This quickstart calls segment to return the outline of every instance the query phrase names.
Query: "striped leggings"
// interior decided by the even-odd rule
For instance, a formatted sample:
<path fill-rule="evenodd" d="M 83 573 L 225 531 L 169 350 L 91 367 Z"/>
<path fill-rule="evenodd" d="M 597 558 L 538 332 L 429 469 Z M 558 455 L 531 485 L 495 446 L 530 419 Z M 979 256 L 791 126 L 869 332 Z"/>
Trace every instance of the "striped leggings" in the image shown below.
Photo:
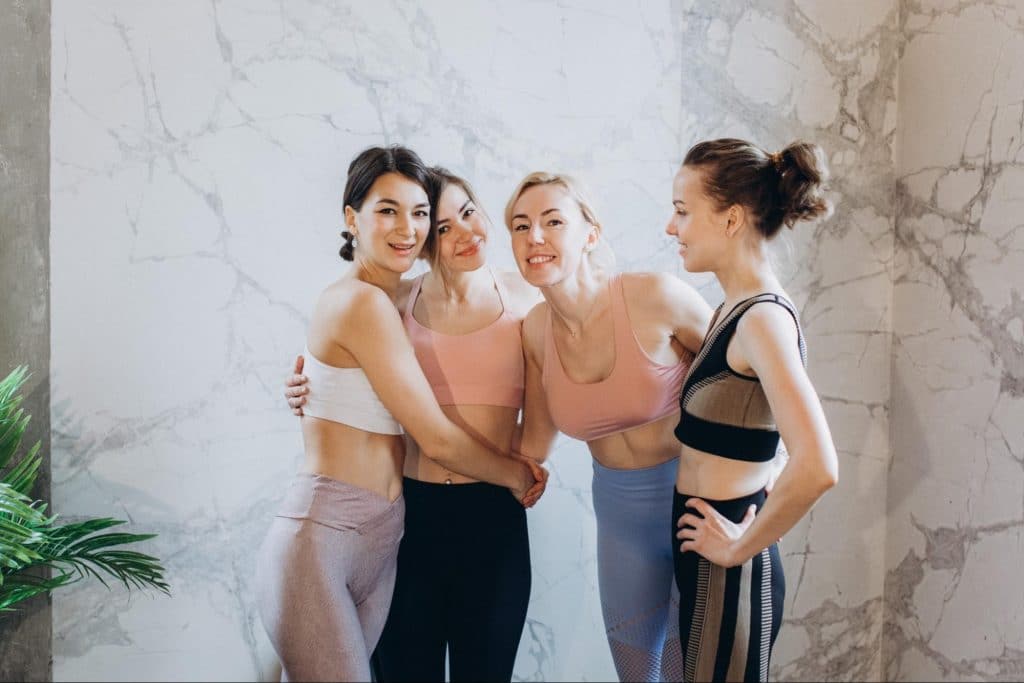
<path fill-rule="evenodd" d="M 780 629 L 785 587 L 785 582 L 778 548 L 775 543 L 742 565 L 726 569 L 710 562 L 695 552 L 679 552 L 680 541 L 675 538 L 676 522 L 686 511 L 697 513 L 683 504 L 690 496 L 676 492 L 674 497 L 671 529 L 675 559 L 675 578 L 680 594 L 680 636 L 684 662 L 684 681 L 766 681 L 772 647 Z M 755 504 L 759 511 L 765 499 L 763 490 L 752 495 L 730 500 L 705 500 L 722 515 L 735 522 L 740 522 L 750 504 Z"/>

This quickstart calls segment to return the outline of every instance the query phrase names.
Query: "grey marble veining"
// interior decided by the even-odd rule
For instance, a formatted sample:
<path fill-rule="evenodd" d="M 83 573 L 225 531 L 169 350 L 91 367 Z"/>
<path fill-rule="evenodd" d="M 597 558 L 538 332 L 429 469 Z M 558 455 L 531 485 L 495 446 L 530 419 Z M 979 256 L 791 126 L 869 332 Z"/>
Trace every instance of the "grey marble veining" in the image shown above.
<path fill-rule="evenodd" d="M 1024 131 L 1024 4 L 1017 2 L 904 2 L 902 18 L 903 57 L 900 64 L 900 154 L 898 164 L 892 438 L 893 458 L 889 477 L 883 672 L 891 680 L 1020 680 L 1024 672 L 1024 598 L 1019 585 L 1024 517 L 1024 438 L 1020 418 L 1024 410 L 1024 312 L 1020 274 L 1024 259 L 1021 212 L 1024 202 L 1022 138 Z"/>
<path fill-rule="evenodd" d="M 831 158 L 837 214 L 822 225 L 799 227 L 778 245 L 779 266 L 801 313 L 811 349 L 811 375 L 823 399 L 841 455 L 842 482 L 783 542 L 790 591 L 772 675 L 787 680 L 879 678 L 880 673 L 889 439 L 897 66 L 902 36 L 896 0 L 853 3 L 803 0 L 696 2 L 204 2 L 53 1 L 52 222 L 54 502 L 83 514 L 118 514 L 161 535 L 151 547 L 167 562 L 174 598 L 132 597 L 81 585 L 54 600 L 55 677 L 62 679 L 265 679 L 275 676 L 273 656 L 252 606 L 252 556 L 301 449 L 297 426 L 281 399 L 281 382 L 302 342 L 311 301 L 344 267 L 336 257 L 344 170 L 353 154 L 371 144 L 402 142 L 471 179 L 494 220 L 491 261 L 513 267 L 500 218 L 507 194 L 524 173 L 545 168 L 579 174 L 592 188 L 621 269 L 678 272 L 715 304 L 721 294 L 709 277 L 686 275 L 662 230 L 670 212 L 670 180 L 687 148 L 702 137 L 747 136 L 775 150 L 797 136 L 821 143 Z M 559 439 L 546 499 L 529 515 L 534 569 L 532 601 L 515 674 L 518 680 L 606 680 L 613 677 L 597 599 L 590 457 L 580 443 Z"/>
<path fill-rule="evenodd" d="M 779 265 L 801 313 L 810 348 L 810 373 L 823 400 L 840 454 L 841 484 L 782 542 L 788 589 L 784 627 L 776 647 L 772 675 L 781 680 L 862 680 L 879 678 L 885 532 L 884 505 L 889 454 L 889 369 L 892 289 L 897 60 L 900 46 L 896 3 L 757 3 L 692 3 L 684 18 L 684 107 L 690 109 L 688 139 L 726 135 L 748 137 L 776 149 L 798 136 L 820 143 L 829 153 L 837 211 L 832 220 L 817 226 L 798 226 L 778 249 Z M 872 509 L 863 503 L 870 497 L 878 502 Z"/>

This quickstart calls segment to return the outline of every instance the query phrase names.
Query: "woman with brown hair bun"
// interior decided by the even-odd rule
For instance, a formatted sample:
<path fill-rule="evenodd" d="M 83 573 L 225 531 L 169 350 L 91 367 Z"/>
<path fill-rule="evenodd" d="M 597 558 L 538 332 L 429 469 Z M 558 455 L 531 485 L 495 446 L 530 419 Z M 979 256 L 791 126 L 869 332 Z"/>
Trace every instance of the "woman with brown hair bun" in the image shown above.
<path fill-rule="evenodd" d="M 819 400 L 805 370 L 806 352 L 797 312 L 771 267 L 767 244 L 784 226 L 830 214 L 832 207 L 821 191 L 828 174 L 820 147 L 799 141 L 771 154 L 741 139 L 720 139 L 700 143 L 689 150 L 673 184 L 674 214 L 665 231 L 676 238 L 687 272 L 714 272 L 725 294 L 684 383 L 680 398 L 681 415 L 675 434 L 682 444 L 673 513 L 676 528 L 675 578 L 680 592 L 680 632 L 686 681 L 765 681 L 771 652 L 780 625 L 785 583 L 777 543 L 837 481 L 838 467 L 834 444 Z M 781 436 L 790 457 L 767 497 L 765 491 Z"/>

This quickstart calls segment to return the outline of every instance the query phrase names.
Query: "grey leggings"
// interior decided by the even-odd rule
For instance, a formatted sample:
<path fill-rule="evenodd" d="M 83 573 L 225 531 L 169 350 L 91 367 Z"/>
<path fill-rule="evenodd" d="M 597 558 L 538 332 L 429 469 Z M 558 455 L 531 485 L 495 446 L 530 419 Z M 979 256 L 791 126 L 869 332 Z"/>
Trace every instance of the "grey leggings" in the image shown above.
<path fill-rule="evenodd" d="M 595 460 L 592 490 L 597 527 L 597 546 L 599 593 L 608 641 L 618 677 L 623 681 L 677 681 L 682 679 L 683 671 L 679 634 L 679 596 L 674 579 L 673 545 L 666 538 L 667 521 L 671 516 L 678 461 L 673 459 L 660 465 L 634 470 L 623 470 L 604 467 Z"/>
<path fill-rule="evenodd" d="M 390 607 L 395 580 L 397 553 L 404 526 L 404 500 L 401 496 L 391 502 L 371 491 L 317 474 L 301 473 L 294 479 L 259 551 L 256 582 L 258 607 L 263 624 L 283 666 L 282 680 L 370 681 L 369 658 L 379 639 Z"/>

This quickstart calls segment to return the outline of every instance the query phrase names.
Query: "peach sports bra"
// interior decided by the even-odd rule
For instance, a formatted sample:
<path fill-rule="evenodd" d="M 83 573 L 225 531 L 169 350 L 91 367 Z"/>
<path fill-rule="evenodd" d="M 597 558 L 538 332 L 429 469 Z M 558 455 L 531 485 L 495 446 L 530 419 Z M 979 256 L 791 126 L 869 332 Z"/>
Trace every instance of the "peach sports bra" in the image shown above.
<path fill-rule="evenodd" d="M 486 405 L 521 408 L 523 403 L 525 370 L 521 333 L 521 321 L 513 316 L 508 310 L 508 295 L 500 279 L 491 271 L 502 308 L 502 313 L 495 321 L 482 328 L 466 334 L 450 335 L 434 331 L 420 324 L 412 314 L 421 289 L 423 279 L 422 275 L 414 280 L 403 315 L 404 324 L 420 365 L 440 405 Z"/>
<path fill-rule="evenodd" d="M 611 374 L 601 381 L 590 383 L 576 383 L 567 376 L 555 346 L 549 308 L 546 326 L 542 381 L 551 417 L 560 431 L 572 437 L 585 441 L 591 441 L 651 423 L 679 411 L 678 398 L 693 355 L 688 353 L 675 365 L 662 365 L 655 362 L 643 351 L 632 329 L 625 304 L 621 275 L 616 275 L 608 281 L 614 330 L 615 360 Z"/>

